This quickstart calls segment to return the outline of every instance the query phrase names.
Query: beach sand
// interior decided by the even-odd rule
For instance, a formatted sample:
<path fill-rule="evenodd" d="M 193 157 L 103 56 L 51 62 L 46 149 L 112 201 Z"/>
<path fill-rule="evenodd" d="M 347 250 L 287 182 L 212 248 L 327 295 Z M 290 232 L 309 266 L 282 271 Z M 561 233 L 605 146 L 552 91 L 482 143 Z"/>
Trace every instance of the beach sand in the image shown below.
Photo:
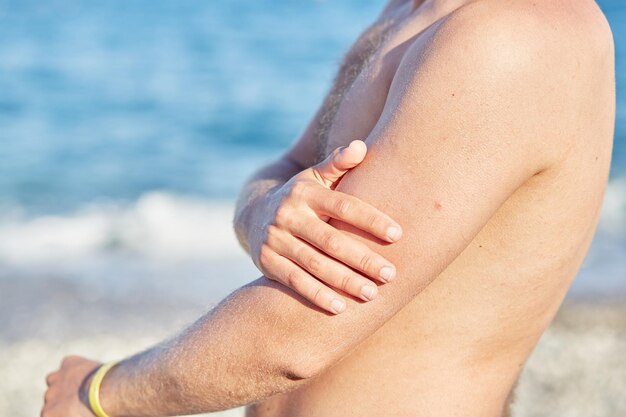
<path fill-rule="evenodd" d="M 23 417 L 38 415 L 45 387 L 44 376 L 57 366 L 62 357 L 70 353 L 105 360 L 123 357 L 144 348 L 174 333 L 195 319 L 208 308 L 202 300 L 181 295 L 165 297 L 162 292 L 146 290 L 139 292 L 128 291 L 94 294 L 93 288 L 58 276 L 35 280 L 31 277 L 17 277 L 5 274 L 0 276 L 0 364 L 0 416 Z M 518 385 L 513 409 L 515 417 L 545 416 L 626 417 L 626 301 L 618 299 L 609 301 L 567 301 L 528 362 Z M 220 416 L 243 416 L 243 409 L 213 414 Z"/>

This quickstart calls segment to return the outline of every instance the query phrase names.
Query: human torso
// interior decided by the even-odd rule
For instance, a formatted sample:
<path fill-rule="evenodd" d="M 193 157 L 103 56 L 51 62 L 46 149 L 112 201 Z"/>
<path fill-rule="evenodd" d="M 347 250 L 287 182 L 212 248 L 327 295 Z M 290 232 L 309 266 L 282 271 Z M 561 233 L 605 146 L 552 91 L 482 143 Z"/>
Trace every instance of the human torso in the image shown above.
<path fill-rule="evenodd" d="M 256 417 L 437 416 L 501 416 L 523 364 L 559 307 L 591 241 L 598 216 L 610 161 L 612 125 L 610 85 L 600 86 L 597 101 L 590 101 L 588 114 L 580 118 L 579 138 L 571 142 L 570 157 L 525 184 L 501 208 L 461 255 L 415 299 L 347 357 L 324 374 L 294 391 L 271 398 L 248 409 L 248 415 Z M 409 16 L 410 2 L 396 2 L 356 43 L 347 56 L 334 88 L 321 111 L 317 128 L 318 159 L 337 147 L 367 137 L 381 114 L 390 84 L 405 50 L 413 42 L 428 42 L 429 30 L 437 23 L 428 15 Z"/>

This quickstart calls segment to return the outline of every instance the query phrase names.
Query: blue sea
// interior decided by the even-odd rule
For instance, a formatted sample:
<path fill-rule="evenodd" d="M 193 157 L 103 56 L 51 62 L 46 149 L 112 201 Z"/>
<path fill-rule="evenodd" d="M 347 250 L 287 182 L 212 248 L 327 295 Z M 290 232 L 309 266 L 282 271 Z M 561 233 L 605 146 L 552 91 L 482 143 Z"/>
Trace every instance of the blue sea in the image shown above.
<path fill-rule="evenodd" d="M 127 277 L 136 272 L 119 259 L 157 269 L 169 261 L 179 265 L 239 255 L 229 226 L 233 199 L 245 179 L 258 167 L 276 157 L 299 135 L 327 91 L 343 52 L 381 9 L 383 2 L 290 0 L 227 1 L 167 0 L 113 0 L 102 2 L 82 0 L 0 0 L 0 268 L 23 271 L 33 269 L 87 276 L 86 271 L 103 270 Z M 622 0 L 601 0 L 600 4 L 612 25 L 617 47 L 618 112 L 611 184 L 599 234 L 582 275 L 581 293 L 626 288 L 626 57 L 626 3 Z"/>

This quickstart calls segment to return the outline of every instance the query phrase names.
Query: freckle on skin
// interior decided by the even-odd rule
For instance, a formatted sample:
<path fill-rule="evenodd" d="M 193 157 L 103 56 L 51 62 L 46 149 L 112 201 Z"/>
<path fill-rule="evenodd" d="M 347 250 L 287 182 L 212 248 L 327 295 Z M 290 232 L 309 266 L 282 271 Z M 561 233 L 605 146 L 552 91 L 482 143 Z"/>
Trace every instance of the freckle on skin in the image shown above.
<path fill-rule="evenodd" d="M 435 209 L 440 210 L 442 209 L 442 205 L 439 201 L 435 201 L 434 205 Z"/>

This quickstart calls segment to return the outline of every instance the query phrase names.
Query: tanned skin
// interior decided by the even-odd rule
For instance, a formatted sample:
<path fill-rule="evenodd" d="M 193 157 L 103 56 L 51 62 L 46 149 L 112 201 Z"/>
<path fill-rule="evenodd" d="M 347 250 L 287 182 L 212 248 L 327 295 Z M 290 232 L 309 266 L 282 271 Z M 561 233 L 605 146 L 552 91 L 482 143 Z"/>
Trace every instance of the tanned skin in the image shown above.
<path fill-rule="evenodd" d="M 334 190 L 355 197 L 386 214 L 402 228 L 402 239 L 388 243 L 334 218 L 328 223 L 394 265 L 397 277 L 392 283 L 377 283 L 378 296 L 369 303 L 338 292 L 346 303 L 340 314 L 328 314 L 277 281 L 263 277 L 238 290 L 181 335 L 121 362 L 104 380 L 101 393 L 103 408 L 112 416 L 158 416 L 215 411 L 253 403 L 247 414 L 257 417 L 434 416 L 501 416 L 522 366 L 557 311 L 589 247 L 596 226 L 610 166 L 615 106 L 613 45 L 609 28 L 597 6 L 591 0 L 428 0 L 424 2 L 393 1 L 350 51 L 327 101 L 305 133 L 283 160 L 284 170 L 270 178 L 273 190 L 338 147 L 364 137 L 368 150 L 365 160 L 343 175 Z M 92 416 L 79 397 L 79 385 L 99 363 L 72 356 L 50 377 L 43 417 Z M 254 213 L 268 204 L 263 191 L 250 185 L 241 203 L 239 233 L 244 242 L 256 225 Z M 276 233 L 260 246 L 264 265 L 283 265 L 274 271 L 289 270 L 287 259 L 276 254 L 284 234 Z M 302 197 L 318 189 L 313 182 L 303 181 L 294 194 Z M 306 281 L 307 275 L 291 272 L 290 281 Z M 328 251 L 341 249 L 329 238 Z M 292 230 L 276 224 L 275 232 Z"/>

